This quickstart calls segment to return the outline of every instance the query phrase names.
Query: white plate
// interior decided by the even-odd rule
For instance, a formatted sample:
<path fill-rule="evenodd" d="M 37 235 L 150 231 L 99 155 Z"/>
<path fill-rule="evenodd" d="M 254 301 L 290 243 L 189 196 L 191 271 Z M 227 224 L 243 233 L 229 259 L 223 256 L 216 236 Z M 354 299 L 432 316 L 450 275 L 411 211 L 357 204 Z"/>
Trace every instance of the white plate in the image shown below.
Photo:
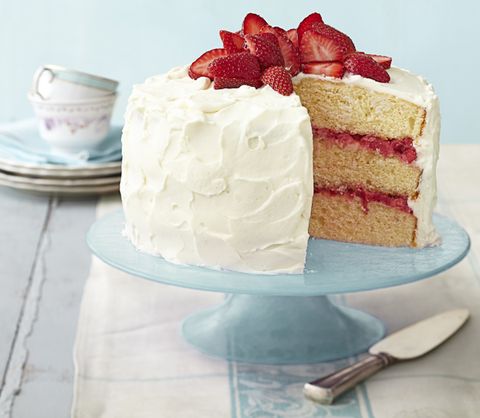
<path fill-rule="evenodd" d="M 120 174 L 121 168 L 121 161 L 95 164 L 89 164 L 85 166 L 68 167 L 63 165 L 45 164 L 21 163 L 0 158 L 0 170 L 2 170 L 17 174 L 26 175 L 31 175 L 41 177 L 68 178 L 80 178 L 96 177 Z"/>
<path fill-rule="evenodd" d="M 12 174 L 0 171 L 0 180 L 6 181 L 12 184 L 39 186 L 56 186 L 60 187 L 95 186 L 119 184 L 120 180 L 120 175 L 106 177 L 92 178 L 37 178 Z"/>
<path fill-rule="evenodd" d="M 63 186 L 45 185 L 21 183 L 12 182 L 5 179 L 0 179 L 0 186 L 6 186 L 22 190 L 38 193 L 44 193 L 74 196 L 97 194 L 102 194 L 118 192 L 119 188 L 119 184 L 116 182 L 111 184 L 86 186 Z"/>

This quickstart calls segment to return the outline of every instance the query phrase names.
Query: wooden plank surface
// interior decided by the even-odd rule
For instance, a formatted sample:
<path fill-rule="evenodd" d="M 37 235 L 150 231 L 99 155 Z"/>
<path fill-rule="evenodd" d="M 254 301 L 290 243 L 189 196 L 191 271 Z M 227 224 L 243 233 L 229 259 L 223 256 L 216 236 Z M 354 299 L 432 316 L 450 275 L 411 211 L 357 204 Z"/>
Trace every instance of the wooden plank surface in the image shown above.
<path fill-rule="evenodd" d="M 17 325 L 25 307 L 26 296 L 32 279 L 34 262 L 39 248 L 39 244 L 45 225 L 48 214 L 50 201 L 48 197 L 22 193 L 0 186 L 0 324 L 0 394 L 5 385 L 6 373 L 11 357 L 12 347 L 18 331 Z"/>
<path fill-rule="evenodd" d="M 0 396 L 0 417 L 34 418 L 39 417 L 68 417 L 70 413 L 72 394 L 73 370 L 73 350 L 79 306 L 85 280 L 88 275 L 90 263 L 90 254 L 85 242 L 85 234 L 95 218 L 96 198 L 64 200 L 43 198 L 45 207 L 42 227 L 36 241 L 36 252 L 34 258 L 30 263 L 30 284 L 23 298 L 24 302 L 23 315 L 14 321 L 17 337 L 14 341 L 9 334 L 10 352 L 6 381 Z M 17 234 L 23 229 L 22 222 L 26 215 L 18 211 L 11 223 L 16 224 Z M 11 300 L 9 309 L 11 318 L 21 305 L 18 300 Z M 23 202 L 25 206 L 31 206 L 32 213 L 29 218 L 37 218 L 35 205 Z M 18 240 L 11 252 L 25 244 L 25 237 Z M 18 271 L 19 264 L 9 266 L 12 271 Z M 0 329 L 1 341 L 5 340 L 4 332 Z M 4 261 L 3 252 L 0 257 Z"/>
<path fill-rule="evenodd" d="M 96 199 L 61 201 L 53 208 L 47 232 L 45 245 L 42 247 L 33 280 L 42 283 L 37 317 L 31 334 L 25 342 L 29 355 L 22 374 L 21 391 L 16 398 L 12 410 L 12 416 L 21 418 L 50 417 L 69 417 L 72 400 L 73 366 L 73 349 L 79 309 L 84 283 L 89 271 L 91 256 L 85 241 L 85 234 L 95 218 Z M 43 405 L 32 416 L 32 405 Z"/>

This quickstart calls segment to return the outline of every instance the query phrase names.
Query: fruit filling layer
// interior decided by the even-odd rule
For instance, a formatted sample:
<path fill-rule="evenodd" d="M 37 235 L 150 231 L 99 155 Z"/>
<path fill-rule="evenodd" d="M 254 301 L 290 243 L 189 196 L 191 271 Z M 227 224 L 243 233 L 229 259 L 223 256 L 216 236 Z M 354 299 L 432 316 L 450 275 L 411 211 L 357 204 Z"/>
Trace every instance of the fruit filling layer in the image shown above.
<path fill-rule="evenodd" d="M 325 128 L 319 128 L 313 127 L 313 131 L 314 137 L 334 142 L 336 144 L 341 147 L 354 146 L 359 146 L 366 149 L 380 153 L 383 157 L 395 157 L 408 164 L 413 163 L 418 157 L 411 138 L 393 139 L 382 138 L 372 135 L 363 135 L 353 134 L 346 132 L 338 132 Z"/>
<path fill-rule="evenodd" d="M 406 196 L 391 195 L 379 192 L 373 192 L 365 190 L 363 187 L 359 186 L 352 188 L 344 187 L 336 189 L 326 188 L 315 185 L 315 194 L 321 193 L 333 196 L 344 196 L 353 199 L 356 197 L 360 199 L 364 212 L 368 214 L 369 208 L 369 202 L 377 202 L 410 214 L 414 213 L 408 205 L 408 197 Z"/>

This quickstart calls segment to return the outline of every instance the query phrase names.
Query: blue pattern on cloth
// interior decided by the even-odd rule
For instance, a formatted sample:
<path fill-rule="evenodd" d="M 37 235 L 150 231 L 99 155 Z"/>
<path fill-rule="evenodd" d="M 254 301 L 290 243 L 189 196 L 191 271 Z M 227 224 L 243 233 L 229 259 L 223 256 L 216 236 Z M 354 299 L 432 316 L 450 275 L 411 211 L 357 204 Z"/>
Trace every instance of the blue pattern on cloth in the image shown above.
<path fill-rule="evenodd" d="M 0 158 L 16 163 L 56 164 L 69 166 L 86 165 L 90 163 L 99 163 L 112 162 L 121 160 L 121 138 L 122 126 L 112 126 L 108 135 L 95 149 L 87 151 L 80 151 L 79 153 L 70 155 L 54 153 L 50 148 L 49 144 L 41 138 L 38 129 L 36 119 L 28 119 L 6 124 L 0 125 Z"/>
<path fill-rule="evenodd" d="M 338 398 L 335 404 L 329 406 L 318 404 L 304 398 L 302 392 L 304 383 L 325 375 L 348 365 L 352 362 L 347 359 L 328 363 L 302 365 L 274 366 L 231 362 L 230 375 L 230 384 L 234 390 L 235 401 L 232 405 L 231 418 L 288 418 L 292 417 L 297 418 L 363 418 L 357 391 L 350 391 Z"/>

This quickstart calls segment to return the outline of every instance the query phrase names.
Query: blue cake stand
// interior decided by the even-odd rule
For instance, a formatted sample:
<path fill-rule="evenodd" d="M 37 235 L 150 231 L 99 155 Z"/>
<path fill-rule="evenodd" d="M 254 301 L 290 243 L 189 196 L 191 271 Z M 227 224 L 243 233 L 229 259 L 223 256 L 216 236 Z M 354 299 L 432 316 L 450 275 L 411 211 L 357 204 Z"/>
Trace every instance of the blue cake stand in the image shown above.
<path fill-rule="evenodd" d="M 124 220 L 123 213 L 119 210 L 99 220 L 88 231 L 87 240 L 92 252 L 105 262 L 127 273 L 161 283 L 202 290 L 228 293 L 227 297 L 221 305 L 193 314 L 183 322 L 183 335 L 187 341 L 206 354 L 238 361 L 271 364 L 296 364 L 322 362 L 350 356 L 365 351 L 384 335 L 385 329 L 380 320 L 364 312 L 335 304 L 328 295 L 369 290 L 404 284 L 432 276 L 451 267 L 463 259 L 469 250 L 470 242 L 468 235 L 456 222 L 435 214 L 434 221 L 443 241 L 441 246 L 422 249 L 388 248 L 313 239 L 309 243 L 305 273 L 297 275 L 258 275 L 171 264 L 163 259 L 137 251 L 122 234 Z"/>

